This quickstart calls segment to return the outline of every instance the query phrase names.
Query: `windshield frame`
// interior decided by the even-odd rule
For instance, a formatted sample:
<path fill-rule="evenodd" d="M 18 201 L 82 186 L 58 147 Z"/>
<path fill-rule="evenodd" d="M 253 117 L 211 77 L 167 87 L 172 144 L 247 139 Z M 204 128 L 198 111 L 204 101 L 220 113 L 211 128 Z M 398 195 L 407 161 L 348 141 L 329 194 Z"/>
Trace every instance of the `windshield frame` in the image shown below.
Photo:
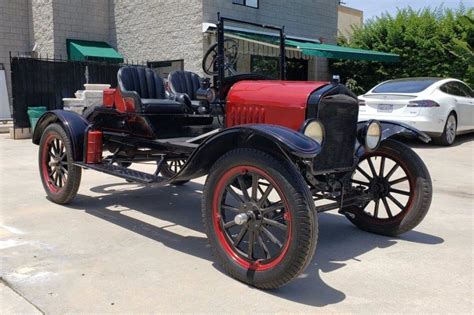
<path fill-rule="evenodd" d="M 218 13 L 217 35 L 218 51 L 217 65 L 218 75 L 214 78 L 215 84 L 218 87 L 219 91 L 225 78 L 225 60 L 224 55 L 225 47 L 224 49 L 225 33 L 225 23 L 228 22 L 259 27 L 276 31 L 278 31 L 280 36 L 279 45 L 280 57 L 279 55 L 280 69 L 280 80 L 286 80 L 287 70 L 286 66 L 285 39 L 286 39 L 285 26 L 279 27 L 271 25 L 261 24 L 239 20 L 220 16 Z"/>

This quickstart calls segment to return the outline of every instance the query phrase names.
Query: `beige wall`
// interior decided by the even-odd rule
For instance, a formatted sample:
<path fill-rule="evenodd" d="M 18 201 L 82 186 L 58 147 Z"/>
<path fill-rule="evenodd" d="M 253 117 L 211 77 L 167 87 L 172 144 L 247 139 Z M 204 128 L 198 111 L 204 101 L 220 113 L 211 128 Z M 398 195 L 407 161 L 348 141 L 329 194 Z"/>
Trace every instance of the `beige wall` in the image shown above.
<path fill-rule="evenodd" d="M 352 36 L 354 27 L 362 27 L 363 23 L 363 11 L 348 7 L 339 5 L 338 10 L 338 36 L 342 36 L 349 40 Z"/>

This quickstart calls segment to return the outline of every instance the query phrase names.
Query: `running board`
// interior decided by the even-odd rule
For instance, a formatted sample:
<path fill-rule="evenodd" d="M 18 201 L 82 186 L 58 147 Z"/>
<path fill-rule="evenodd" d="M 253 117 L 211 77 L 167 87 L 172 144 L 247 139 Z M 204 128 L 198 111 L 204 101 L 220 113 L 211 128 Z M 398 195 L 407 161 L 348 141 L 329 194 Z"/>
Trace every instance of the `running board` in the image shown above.
<path fill-rule="evenodd" d="M 74 164 L 83 168 L 89 169 L 101 172 L 118 177 L 123 178 L 130 181 L 144 184 L 159 183 L 166 184 L 169 182 L 167 178 L 150 174 L 116 165 L 110 164 L 90 164 L 79 162 L 75 162 Z"/>

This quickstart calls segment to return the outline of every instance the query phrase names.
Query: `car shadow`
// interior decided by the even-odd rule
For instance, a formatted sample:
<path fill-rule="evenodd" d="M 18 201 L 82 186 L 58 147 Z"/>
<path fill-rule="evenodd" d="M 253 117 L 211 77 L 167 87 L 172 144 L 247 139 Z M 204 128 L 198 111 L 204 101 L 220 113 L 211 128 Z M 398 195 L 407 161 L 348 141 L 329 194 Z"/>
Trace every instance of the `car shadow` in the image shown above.
<path fill-rule="evenodd" d="M 102 195 L 94 197 L 80 194 L 68 207 L 82 211 L 138 234 L 161 243 L 166 246 L 184 253 L 214 262 L 205 235 L 201 236 L 183 236 L 169 229 L 173 226 L 183 227 L 195 231 L 197 235 L 205 232 L 202 224 L 200 208 L 203 186 L 192 181 L 182 187 L 168 186 L 157 189 L 149 186 L 138 186 L 134 184 L 121 183 L 92 187 L 91 191 Z M 319 236 L 316 254 L 309 266 L 301 276 L 282 288 L 264 292 L 295 302 L 318 307 L 338 303 L 344 300 L 346 296 L 342 291 L 332 287 L 322 280 L 321 275 L 344 267 L 348 261 L 355 260 L 364 263 L 358 257 L 372 250 L 392 246 L 401 240 L 428 245 L 435 245 L 445 242 L 442 238 L 416 231 L 408 232 L 399 238 L 385 237 L 364 232 L 357 229 L 341 215 L 329 213 L 319 214 Z M 129 215 L 129 211 L 137 212 L 148 219 L 171 222 L 160 227 Z M 212 264 L 219 272 L 226 273 L 217 263 Z"/>

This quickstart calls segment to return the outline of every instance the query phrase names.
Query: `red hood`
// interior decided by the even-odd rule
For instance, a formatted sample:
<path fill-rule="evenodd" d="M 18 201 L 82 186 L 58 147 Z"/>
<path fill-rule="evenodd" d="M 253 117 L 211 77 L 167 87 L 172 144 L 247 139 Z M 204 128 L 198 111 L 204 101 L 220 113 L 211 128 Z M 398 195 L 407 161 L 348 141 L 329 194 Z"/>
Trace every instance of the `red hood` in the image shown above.
<path fill-rule="evenodd" d="M 304 81 L 241 81 L 232 86 L 228 95 L 226 109 L 227 117 L 226 121 L 228 127 L 241 124 L 252 123 L 265 123 L 285 126 L 293 129 L 298 130 L 306 118 L 306 109 L 309 96 L 316 90 L 329 84 L 329 82 L 317 81 L 310 82 Z"/>

